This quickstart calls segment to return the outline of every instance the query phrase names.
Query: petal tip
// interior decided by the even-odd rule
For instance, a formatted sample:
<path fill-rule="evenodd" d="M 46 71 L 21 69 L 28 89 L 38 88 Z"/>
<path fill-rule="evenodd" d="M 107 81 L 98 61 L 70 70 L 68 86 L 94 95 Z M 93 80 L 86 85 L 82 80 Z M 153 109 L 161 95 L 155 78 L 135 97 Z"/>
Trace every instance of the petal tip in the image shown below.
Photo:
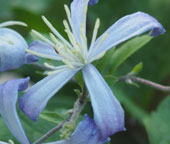
<path fill-rule="evenodd" d="M 150 33 L 149 35 L 152 36 L 156 37 L 157 36 L 161 34 L 164 34 L 166 31 L 162 25 L 162 24 L 159 23 L 157 19 L 156 19 L 152 16 L 144 12 L 139 11 L 139 12 L 136 13 L 139 15 L 143 15 L 143 17 L 150 19 L 150 22 L 151 20 L 154 25 L 153 28 Z"/>
<path fill-rule="evenodd" d="M 25 105 L 24 100 L 25 102 L 24 97 L 24 96 L 20 98 L 19 99 L 19 107 L 22 111 L 24 113 L 31 119 L 35 122 L 39 121 L 38 120 L 38 118 L 39 114 L 36 114 L 30 110 L 29 111 Z"/>
<path fill-rule="evenodd" d="M 152 36 L 156 37 L 157 36 L 161 34 L 164 34 L 166 31 L 162 25 L 159 26 L 161 27 L 157 27 L 152 30 L 149 35 Z"/>
<path fill-rule="evenodd" d="M 30 77 L 28 77 L 24 79 L 21 79 L 21 82 L 19 86 L 19 90 L 18 88 L 19 91 L 23 91 L 27 89 L 28 88 L 28 84 L 30 79 Z"/>
<path fill-rule="evenodd" d="M 99 0 L 89 0 L 89 1 L 88 5 L 91 6 L 98 3 Z"/>

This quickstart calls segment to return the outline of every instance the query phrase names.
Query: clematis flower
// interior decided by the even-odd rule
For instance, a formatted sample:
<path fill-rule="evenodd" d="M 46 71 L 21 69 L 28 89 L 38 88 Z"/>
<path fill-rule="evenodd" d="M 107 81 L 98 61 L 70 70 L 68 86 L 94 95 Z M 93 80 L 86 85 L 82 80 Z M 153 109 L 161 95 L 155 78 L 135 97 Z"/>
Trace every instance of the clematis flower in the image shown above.
<path fill-rule="evenodd" d="M 69 6 L 64 5 L 68 19 L 68 23 L 66 20 L 63 21 L 68 38 L 70 42 L 63 38 L 59 33 L 45 17 L 42 17 L 44 21 L 53 33 L 54 34 L 50 34 L 52 41 L 48 40 L 39 33 L 35 31 L 33 32 L 41 37 L 46 43 L 39 41 L 34 41 L 26 51 L 37 56 L 54 60 L 62 61 L 64 65 L 56 67 L 46 63 L 46 66 L 50 67 L 53 71 L 46 71 L 47 77 L 46 77 L 34 85 L 20 98 L 19 103 L 20 109 L 33 120 L 36 122 L 41 111 L 43 111 L 49 99 L 63 87 L 78 71 L 82 70 L 82 71 L 86 86 L 89 92 L 93 110 L 94 114 L 94 119 L 97 126 L 101 132 L 101 137 L 104 141 L 108 136 L 120 131 L 125 130 L 124 125 L 124 111 L 119 102 L 114 95 L 112 91 L 96 68 L 93 66 L 92 62 L 101 58 L 106 52 L 108 50 L 129 39 L 133 37 L 141 34 L 147 31 L 151 30 L 150 35 L 152 36 L 156 36 L 165 32 L 163 27 L 156 19 L 149 15 L 145 13 L 141 12 L 137 12 L 126 16 L 120 19 L 103 33 L 100 37 L 96 39 L 98 30 L 101 21 L 97 18 L 94 28 L 91 44 L 88 46 L 87 42 L 86 33 L 86 16 L 88 5 L 89 0 L 74 0 L 71 4 L 71 12 L 68 7 Z"/>
<path fill-rule="evenodd" d="M 4 27 L 14 25 L 19 25 L 26 26 L 26 24 L 22 22 L 14 21 L 9 21 L 0 24 L 0 72 L 6 71 L 7 70 L 16 69 L 20 67 L 25 63 L 30 63 L 34 62 L 38 60 L 37 57 L 33 56 L 28 57 L 30 58 L 25 58 L 25 54 L 26 54 L 25 48 L 28 48 L 28 46 L 26 42 L 22 36 L 20 34 L 13 30 L 8 28 L 4 28 Z"/>
<path fill-rule="evenodd" d="M 0 113 L 3 118 L 5 122 L 5 123 L 15 138 L 22 144 L 30 144 L 29 140 L 28 139 L 25 134 L 24 129 L 23 129 L 18 116 L 16 109 L 16 104 L 18 95 L 18 91 L 24 91 L 28 86 L 29 78 L 24 78 L 26 79 L 20 79 L 10 80 L 0 85 Z"/>

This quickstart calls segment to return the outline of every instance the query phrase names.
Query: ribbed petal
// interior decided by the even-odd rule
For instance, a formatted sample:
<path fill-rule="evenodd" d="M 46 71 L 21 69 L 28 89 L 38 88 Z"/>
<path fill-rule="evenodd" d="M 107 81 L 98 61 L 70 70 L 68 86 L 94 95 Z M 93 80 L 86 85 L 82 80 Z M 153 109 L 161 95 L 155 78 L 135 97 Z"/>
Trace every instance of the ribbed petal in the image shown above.
<path fill-rule="evenodd" d="M 91 6 L 97 3 L 98 3 L 99 0 L 89 0 L 89 5 Z"/>
<path fill-rule="evenodd" d="M 38 40 L 35 41 L 30 44 L 28 49 L 34 52 L 39 54 L 40 57 L 42 57 L 55 60 L 61 60 L 61 57 L 60 57 L 52 46 L 46 43 L 42 42 Z M 30 60 L 31 59 L 33 58 L 33 55 L 29 53 L 26 54 L 26 60 L 28 64 Z"/>
<path fill-rule="evenodd" d="M 80 39 L 80 27 L 82 30 L 81 26 L 84 22 L 83 21 L 83 16 L 85 5 L 86 0 L 73 0 L 73 2 L 71 4 L 71 18 L 73 22 L 73 26 L 74 28 L 73 32 L 75 37 L 76 37 L 76 38 L 78 42 L 82 41 Z"/>
<path fill-rule="evenodd" d="M 32 119 L 32 120 L 37 121 L 38 117 L 40 113 L 45 107 L 49 99 L 57 92 L 75 75 L 77 71 L 72 70 L 67 68 L 63 68 L 65 69 L 59 70 L 56 74 L 50 75 L 48 76 L 31 87 L 19 100 L 19 106 L 22 111 Z"/>
<path fill-rule="evenodd" d="M 85 82 L 85 83 L 89 92 L 93 109 L 94 115 L 94 119 L 98 127 L 100 128 L 102 135 L 103 138 L 106 138 L 111 135 L 115 133 L 120 131 L 125 130 L 124 125 L 124 111 L 121 106 L 120 104 L 113 94 L 111 90 L 105 81 L 97 70 L 92 64 L 88 64 L 83 70 L 83 74 Z"/>
<path fill-rule="evenodd" d="M 16 109 L 16 103 L 18 95 L 18 91 L 24 91 L 28 86 L 29 78 L 25 78 L 27 79 L 19 79 L 7 81 L 7 82 L 0 85 L 0 113 L 2 116 L 7 126 L 15 138 L 22 144 L 30 144 L 30 143 L 26 136 L 19 119 L 18 116 Z"/>
<path fill-rule="evenodd" d="M 106 51 L 115 46 L 133 37 L 141 34 L 149 30 L 151 30 L 150 35 L 153 36 L 159 36 L 157 35 L 162 34 L 166 31 L 165 30 L 163 27 L 156 19 L 149 15 L 145 13 L 141 12 L 136 12 L 136 13 L 129 15 L 128 15 L 124 17 L 119 20 L 108 29 L 107 30 L 104 34 L 98 38 L 94 45 L 90 50 L 89 55 L 91 56 L 95 56 L 99 54 L 104 51 Z M 107 32 L 108 36 L 106 39 L 96 51 L 95 48 L 96 47 L 103 36 L 103 35 L 106 34 Z"/>
<path fill-rule="evenodd" d="M 47 143 L 48 144 L 103 144 L 107 141 L 108 143 L 109 138 L 108 138 L 104 140 L 102 139 L 100 131 L 93 120 L 88 117 L 88 115 L 85 115 L 84 118 L 84 120 L 80 122 L 78 126 L 71 136 L 69 140 L 64 140 L 55 142 Z"/>
<path fill-rule="evenodd" d="M 24 64 L 25 50 L 25 48 L 28 48 L 28 46 L 26 42 L 22 36 L 18 33 L 10 29 L 6 28 L 0 28 L 0 72 L 4 71 L 18 68 Z"/>

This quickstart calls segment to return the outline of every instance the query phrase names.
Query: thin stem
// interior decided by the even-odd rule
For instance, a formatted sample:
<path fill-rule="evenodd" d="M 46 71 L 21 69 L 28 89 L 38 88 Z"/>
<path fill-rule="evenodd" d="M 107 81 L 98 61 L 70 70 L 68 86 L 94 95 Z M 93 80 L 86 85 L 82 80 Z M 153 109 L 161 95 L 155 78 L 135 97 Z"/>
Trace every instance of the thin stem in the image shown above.
<path fill-rule="evenodd" d="M 73 111 L 70 121 L 76 121 L 78 117 L 83 109 L 86 103 L 87 95 L 87 90 L 85 84 L 84 87 L 83 87 L 81 96 L 78 98 L 74 105 Z"/>
<path fill-rule="evenodd" d="M 40 144 L 46 140 L 51 136 L 57 131 L 61 129 L 64 125 L 65 124 L 70 121 L 76 121 L 79 115 L 83 109 L 86 103 L 87 95 L 87 90 L 85 84 L 84 87 L 83 87 L 81 96 L 78 98 L 74 105 L 73 111 L 68 118 L 52 129 L 50 130 L 39 139 L 32 144 Z"/>
<path fill-rule="evenodd" d="M 169 94 L 170 90 L 170 86 L 165 86 L 151 81 L 141 78 L 131 75 L 125 75 L 127 76 L 123 76 L 118 79 L 120 81 L 131 80 L 131 81 L 146 85 L 150 86 L 151 87 L 164 92 L 168 92 Z"/>
<path fill-rule="evenodd" d="M 40 144 L 47 139 L 57 131 L 63 127 L 63 125 L 71 119 L 71 114 L 67 119 L 62 122 L 52 129 L 50 130 L 39 139 L 32 144 Z"/>

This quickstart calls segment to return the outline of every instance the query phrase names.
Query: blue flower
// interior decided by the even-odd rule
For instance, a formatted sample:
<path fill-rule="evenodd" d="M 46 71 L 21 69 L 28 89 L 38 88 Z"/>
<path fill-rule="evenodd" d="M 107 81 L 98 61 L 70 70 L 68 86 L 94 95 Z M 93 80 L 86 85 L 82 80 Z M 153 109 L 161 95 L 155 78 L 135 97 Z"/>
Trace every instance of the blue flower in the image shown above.
<path fill-rule="evenodd" d="M 18 91 L 24 91 L 28 86 L 29 78 L 24 78 L 26 79 L 18 79 L 10 80 L 0 85 L 0 113 L 4 119 L 5 122 L 7 126 L 15 138 L 22 144 L 30 144 L 30 142 L 27 137 L 21 124 L 16 110 L 16 104 L 18 95 Z M 53 143 L 60 144 L 81 144 L 104 144 L 107 140 L 108 142 L 109 138 L 103 139 L 102 139 L 100 131 L 96 125 L 94 121 L 95 120 L 90 119 L 86 114 L 84 117 L 84 120 L 80 122 L 78 126 L 71 136 L 69 140 L 64 140 L 56 142 L 48 143 L 49 144 L 55 144 Z M 2 142 L 0 140 L 0 144 L 6 144 L 8 143 Z"/>
<path fill-rule="evenodd" d="M 20 67 L 25 63 L 30 63 L 34 62 L 38 60 L 37 57 L 33 56 L 28 59 L 29 58 L 25 58 L 26 51 L 24 50 L 29 47 L 28 46 L 26 42 L 22 36 L 20 34 L 13 30 L 8 28 L 4 28 L 5 26 L 16 25 L 21 25 L 26 26 L 26 24 L 21 22 L 13 21 L 9 21 L 0 24 L 0 72 L 6 71 L 7 70 L 16 69 Z"/>
<path fill-rule="evenodd" d="M 21 79 L 11 80 L 4 83 L 0 85 L 0 113 L 4 119 L 5 122 L 7 126 L 15 138 L 22 144 L 31 144 L 26 136 L 19 119 L 16 109 L 16 104 L 18 96 L 18 91 L 24 91 L 28 86 L 29 78 L 24 78 L 26 79 Z"/>
<path fill-rule="evenodd" d="M 112 91 L 96 68 L 91 63 L 96 60 L 100 59 L 108 50 L 129 39 L 133 37 L 141 34 L 147 31 L 151 30 L 150 35 L 152 36 L 156 36 L 165 32 L 163 27 L 156 19 L 149 15 L 145 13 L 141 12 L 137 12 L 133 14 L 124 17 L 120 19 L 103 33 L 100 37 L 96 39 L 98 30 L 100 24 L 100 20 L 98 18 L 96 21 L 90 46 L 88 47 L 86 35 L 86 16 L 88 5 L 89 0 L 74 0 L 71 4 L 71 13 L 68 6 L 64 5 L 68 19 L 68 23 L 65 19 L 63 22 L 65 27 L 65 31 L 67 34 L 70 42 L 64 39 L 46 18 L 42 17 L 44 21 L 53 33 L 50 34 L 50 36 L 53 41 L 48 40 L 39 33 L 33 30 L 34 33 L 46 42 L 46 43 L 39 41 L 34 41 L 26 51 L 32 54 L 41 57 L 56 60 L 62 61 L 64 65 L 56 67 L 46 63 L 46 66 L 50 67 L 53 71 L 47 71 L 45 72 L 48 76 L 43 79 L 30 88 L 19 100 L 19 105 L 23 112 L 31 118 L 32 120 L 37 121 L 39 115 L 41 111 L 43 111 L 49 99 L 63 87 L 78 71 L 82 70 L 82 71 L 86 86 L 89 92 L 93 110 L 94 114 L 94 119 L 97 126 L 101 132 L 102 139 L 105 139 L 109 136 L 115 133 L 120 131 L 125 130 L 124 125 L 124 111 L 119 102 L 114 95 Z"/>

